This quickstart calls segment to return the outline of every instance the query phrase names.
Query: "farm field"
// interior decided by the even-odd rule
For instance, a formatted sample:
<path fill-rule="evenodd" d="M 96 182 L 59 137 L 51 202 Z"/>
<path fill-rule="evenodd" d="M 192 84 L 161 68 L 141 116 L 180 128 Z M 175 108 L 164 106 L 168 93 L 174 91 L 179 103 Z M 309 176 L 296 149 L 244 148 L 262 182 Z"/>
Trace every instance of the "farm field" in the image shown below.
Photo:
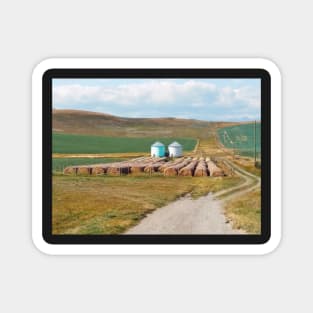
<path fill-rule="evenodd" d="M 170 118 L 144 119 L 123 118 L 102 114 L 87 112 L 61 111 L 54 112 L 52 193 L 53 191 L 53 234 L 120 234 L 139 223 L 147 214 L 174 201 L 187 194 L 195 198 L 242 184 L 244 180 L 240 175 L 227 173 L 230 169 L 223 166 L 223 159 L 228 159 L 254 175 L 260 176 L 260 169 L 255 168 L 252 158 L 248 157 L 236 157 L 228 150 L 221 147 L 221 141 L 226 148 L 237 149 L 249 156 L 254 152 L 254 124 L 218 123 Z M 253 193 L 244 198 L 231 200 L 225 208 L 225 215 L 234 223 L 234 227 L 243 229 L 249 233 L 258 233 L 260 205 L 257 201 L 259 196 Z M 150 158 L 150 145 L 156 141 L 160 141 L 167 145 L 176 140 L 183 145 L 185 167 L 175 169 L 170 166 L 168 170 L 160 171 L 153 164 L 153 171 L 147 173 L 144 162 Z M 211 157 L 227 176 L 217 177 L 204 177 L 210 174 L 209 167 L 201 159 L 206 161 Z M 116 170 L 118 162 L 123 162 L 123 166 L 128 169 L 126 174 Z M 64 168 L 80 168 L 88 168 L 81 171 L 63 173 Z M 138 164 L 131 164 L 137 158 L 142 159 Z M 112 170 L 104 170 L 111 167 L 106 163 L 114 163 Z M 167 166 L 176 161 L 167 159 Z M 88 171 L 94 164 L 97 170 Z M 261 144 L 257 142 L 257 151 Z M 103 168 L 103 174 L 97 171 Z M 225 130 L 228 136 L 224 136 Z M 139 171 L 143 166 L 144 170 Z"/>
<path fill-rule="evenodd" d="M 193 138 L 179 138 L 175 137 L 171 138 L 143 138 L 139 137 L 135 138 L 119 137 L 109 137 L 73 134 L 53 133 L 52 144 L 52 149 L 53 153 L 70 154 L 81 154 L 114 153 L 150 152 L 150 145 L 157 141 L 162 141 L 166 145 L 170 144 L 171 142 L 176 141 L 183 145 L 184 151 L 192 151 L 197 143 L 197 140 Z"/>
<path fill-rule="evenodd" d="M 81 165 L 88 165 L 101 163 L 105 163 L 118 162 L 126 160 L 126 158 L 53 158 L 52 161 L 52 168 L 53 172 L 63 172 L 63 169 L 68 166 Z"/>
<path fill-rule="evenodd" d="M 193 198 L 197 198 L 210 192 L 214 192 L 235 186 L 242 182 L 242 178 L 237 176 L 229 177 L 187 177 L 141 176 L 134 177 L 128 176 L 115 177 L 105 176 L 87 177 L 89 176 L 75 176 L 53 175 L 53 234 L 118 234 L 122 233 L 129 228 L 135 225 L 150 212 L 169 203 L 186 194 L 190 193 Z"/>
<path fill-rule="evenodd" d="M 218 137 L 221 143 L 227 148 L 233 149 L 239 154 L 245 156 L 253 157 L 254 155 L 255 144 L 254 139 L 254 128 L 255 126 L 253 122 L 248 124 L 244 124 L 226 127 L 220 128 L 217 131 Z M 261 151 L 261 124 L 257 122 L 256 127 L 256 148 L 257 156 L 259 156 Z"/>

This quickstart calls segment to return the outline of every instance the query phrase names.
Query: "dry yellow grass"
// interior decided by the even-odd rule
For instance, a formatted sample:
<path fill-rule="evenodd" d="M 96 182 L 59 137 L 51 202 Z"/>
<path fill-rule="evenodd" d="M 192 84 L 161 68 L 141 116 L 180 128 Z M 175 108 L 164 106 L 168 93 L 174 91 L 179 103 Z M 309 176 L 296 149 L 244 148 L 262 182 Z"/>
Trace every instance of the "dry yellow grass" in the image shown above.
<path fill-rule="evenodd" d="M 256 167 L 255 168 L 254 159 L 252 158 L 242 157 L 238 157 L 236 158 L 232 158 L 232 162 L 233 162 L 238 165 L 242 168 L 248 172 L 259 177 L 261 176 L 261 169 Z"/>
<path fill-rule="evenodd" d="M 261 193 L 260 189 L 259 189 L 233 199 L 226 203 L 225 209 L 225 213 L 227 217 L 232 221 L 234 228 L 246 230 L 245 231 L 250 234 L 260 234 L 261 230 Z"/>
<path fill-rule="evenodd" d="M 96 177 L 68 176 L 59 176 L 55 175 L 53 178 L 53 234 L 118 234 L 122 233 L 127 229 L 136 224 L 150 212 L 188 193 L 194 197 L 198 197 L 211 192 L 215 192 L 222 189 L 234 186 L 240 183 L 242 179 L 238 177 L 219 177 L 215 178 L 201 177 L 169 177 L 159 176 L 111 177 L 106 176 Z"/>

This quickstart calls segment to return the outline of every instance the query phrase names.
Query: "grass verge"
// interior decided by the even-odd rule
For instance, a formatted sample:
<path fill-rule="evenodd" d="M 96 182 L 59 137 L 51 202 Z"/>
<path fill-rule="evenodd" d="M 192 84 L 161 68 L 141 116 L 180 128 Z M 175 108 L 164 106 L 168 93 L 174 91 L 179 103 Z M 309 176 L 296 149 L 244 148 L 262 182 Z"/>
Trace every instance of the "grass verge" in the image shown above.
<path fill-rule="evenodd" d="M 234 228 L 246 230 L 245 231 L 250 234 L 261 234 L 261 193 L 260 189 L 250 192 L 237 198 L 235 198 L 226 203 L 225 208 L 225 213 L 228 219 L 232 221 Z"/>
<path fill-rule="evenodd" d="M 261 177 L 261 169 L 256 167 L 253 160 L 242 159 L 238 159 L 236 160 L 232 160 L 233 162 L 248 172 L 256 176 Z"/>

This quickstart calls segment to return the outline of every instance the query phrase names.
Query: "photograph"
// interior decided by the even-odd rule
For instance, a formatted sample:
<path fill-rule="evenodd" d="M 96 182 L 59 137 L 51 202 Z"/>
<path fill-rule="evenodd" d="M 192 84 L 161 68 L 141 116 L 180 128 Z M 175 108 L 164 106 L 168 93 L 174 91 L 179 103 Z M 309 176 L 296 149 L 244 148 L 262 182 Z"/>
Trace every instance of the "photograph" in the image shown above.
<path fill-rule="evenodd" d="M 148 78 L 52 78 L 52 235 L 252 235 L 261 235 L 261 78 Z"/>

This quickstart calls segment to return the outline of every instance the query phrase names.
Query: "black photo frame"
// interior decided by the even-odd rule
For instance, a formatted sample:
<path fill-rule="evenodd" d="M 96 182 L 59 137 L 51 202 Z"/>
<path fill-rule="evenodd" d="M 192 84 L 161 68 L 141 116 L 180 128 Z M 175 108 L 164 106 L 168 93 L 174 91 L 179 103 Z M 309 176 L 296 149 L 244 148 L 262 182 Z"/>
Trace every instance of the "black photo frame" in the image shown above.
<path fill-rule="evenodd" d="M 65 68 L 60 69 L 56 68 L 47 70 L 42 77 L 42 117 L 43 125 L 42 144 L 43 148 L 42 157 L 43 162 L 42 173 L 42 191 L 43 195 L 42 202 L 42 235 L 45 241 L 50 244 L 102 244 L 106 245 L 115 244 L 140 244 L 160 245 L 175 244 L 195 245 L 234 244 L 264 244 L 270 239 L 271 233 L 271 76 L 265 69 L 217 68 L 193 68 L 144 68 L 107 69 Z M 257 78 L 261 80 L 261 155 L 262 159 L 261 168 L 261 234 L 257 235 L 244 234 L 234 235 L 56 235 L 52 233 L 52 82 L 53 78 L 216 78 Z"/>

